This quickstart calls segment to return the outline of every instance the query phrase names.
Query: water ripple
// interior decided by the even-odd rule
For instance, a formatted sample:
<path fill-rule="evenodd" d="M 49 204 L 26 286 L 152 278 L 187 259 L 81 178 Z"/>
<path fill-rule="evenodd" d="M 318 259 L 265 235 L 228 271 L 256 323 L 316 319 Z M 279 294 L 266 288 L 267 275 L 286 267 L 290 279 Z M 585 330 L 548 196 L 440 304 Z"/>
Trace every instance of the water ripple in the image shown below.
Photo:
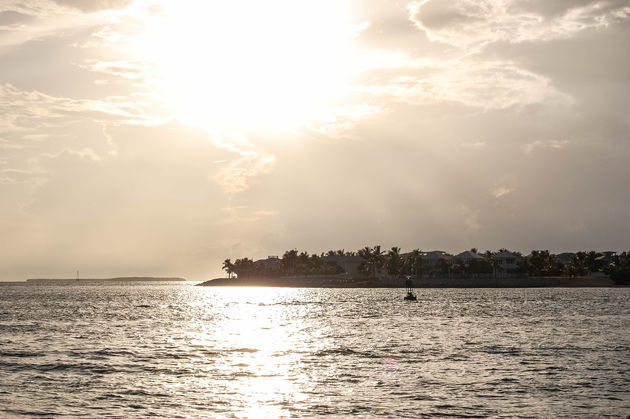
<path fill-rule="evenodd" d="M 40 287 L 1 285 L 0 300 L 0 416 L 231 417 L 319 417 L 323 416 L 454 417 L 624 417 L 630 410 L 630 289 L 513 289 L 421 290 L 418 304 L 402 304 L 399 290 L 258 289 L 214 289 L 169 284 L 115 285 Z"/>

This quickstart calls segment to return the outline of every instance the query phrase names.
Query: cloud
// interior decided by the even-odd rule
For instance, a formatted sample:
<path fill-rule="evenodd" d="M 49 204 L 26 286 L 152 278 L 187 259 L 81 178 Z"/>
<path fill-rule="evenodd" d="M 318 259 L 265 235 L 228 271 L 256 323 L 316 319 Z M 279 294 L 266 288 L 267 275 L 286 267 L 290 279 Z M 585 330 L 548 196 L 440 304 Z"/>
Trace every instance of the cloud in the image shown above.
<path fill-rule="evenodd" d="M 408 6 L 409 16 L 416 27 L 425 33 L 429 39 L 465 48 L 480 47 L 492 42 L 503 41 L 515 43 L 567 38 L 578 32 L 591 28 L 605 28 L 610 24 L 621 19 L 627 19 L 630 14 L 630 6 L 625 2 L 610 2 L 592 1 L 573 4 L 574 8 L 566 2 L 561 2 L 555 7 L 540 7 L 540 2 L 532 2 L 512 0 L 423 0 L 410 2 Z"/>
<path fill-rule="evenodd" d="M 102 159 L 93 149 L 89 148 L 84 148 L 80 150 L 76 150 L 68 149 L 67 151 L 69 154 L 77 156 L 81 158 L 82 159 L 86 159 L 91 160 L 95 162 L 99 162 L 103 160 Z"/>
<path fill-rule="evenodd" d="M 0 150 L 20 149 L 24 149 L 26 145 L 21 144 L 13 143 L 5 139 L 0 139 Z"/>
<path fill-rule="evenodd" d="M 36 91 L 24 91 L 10 84 L 2 84 L 0 88 L 0 133 L 14 130 L 23 131 L 30 129 L 39 129 L 56 126 L 67 123 L 68 118 L 82 117 L 100 121 L 105 120 L 115 121 L 122 123 L 151 125 L 161 122 L 160 118 L 146 113 L 146 105 L 136 101 L 132 102 L 128 98 L 120 97 L 109 97 L 103 100 L 87 99 L 76 99 L 65 97 L 55 97 Z"/>
<path fill-rule="evenodd" d="M 89 70 L 136 81 L 142 81 L 147 75 L 147 73 L 144 66 L 139 63 L 137 63 L 130 61 L 108 61 L 92 60 L 78 66 Z"/>
<path fill-rule="evenodd" d="M 512 189 L 509 188 L 504 186 L 500 186 L 493 189 L 492 193 L 495 197 L 496 198 L 500 198 L 512 193 Z"/>
<path fill-rule="evenodd" d="M 24 170 L 7 168 L 0 170 L 0 184 L 9 185 L 23 184 L 30 183 L 41 178 L 43 175 L 42 171 Z"/>
<path fill-rule="evenodd" d="M 526 251 L 539 245 L 566 251 L 567 247 L 617 248 L 627 242 L 630 195 L 622 186 L 630 183 L 628 134 L 630 109 L 627 2 L 578 0 L 468 1 L 414 1 L 410 5 L 384 0 L 365 0 L 348 22 L 357 23 L 348 56 L 352 64 L 338 96 L 308 116 L 308 122 L 280 134 L 240 128 L 240 112 L 252 112 L 265 121 L 273 87 L 258 89 L 260 79 L 249 59 L 236 70 L 244 76 L 226 89 L 233 108 L 237 129 L 245 138 L 218 139 L 207 132 L 169 119 L 176 109 L 156 94 L 165 88 L 146 48 L 131 57 L 128 53 L 149 26 L 157 28 L 169 42 L 172 31 L 163 29 L 170 10 L 164 9 L 160 19 L 147 17 L 145 4 L 99 14 L 108 7 L 125 7 L 126 2 L 67 2 L 7 0 L 11 13 L 0 14 L 3 32 L 0 83 L 0 231 L 13 241 L 0 252 L 3 278 L 23 278 L 35 269 L 50 275 L 81 260 L 106 275 L 156 269 L 205 278 L 218 271 L 224 257 L 262 257 L 295 247 L 315 252 L 335 246 L 356 249 L 368 244 L 442 249 L 507 247 Z M 199 95 L 189 102 L 211 132 L 220 132 L 222 99 L 216 102 L 219 117 L 206 105 L 212 91 L 202 85 L 224 86 L 202 78 L 186 86 Z M 204 39 L 193 37 L 190 43 L 175 41 L 174 53 L 180 45 L 204 47 Z M 208 74 L 203 67 L 183 63 L 178 69 Z M 292 74 L 306 67 L 291 63 L 278 74 Z M 298 77 L 294 92 L 298 98 L 309 77 Z M 237 23 L 226 32 L 239 37 L 245 28 Z M 326 72 L 341 64 L 324 59 Z M 259 50 L 264 69 L 274 69 L 265 60 L 263 48 Z M 583 225 L 582 229 L 567 231 L 566 225 Z"/>
<path fill-rule="evenodd" d="M 216 175 L 213 176 L 213 180 L 228 194 L 234 194 L 245 191 L 249 188 L 251 181 L 255 178 L 272 170 L 275 162 L 275 157 L 268 153 L 257 151 L 251 149 L 247 150 L 238 146 L 234 143 L 228 143 L 220 140 L 216 140 L 215 145 L 233 152 L 237 153 L 239 157 L 229 162 L 225 167 L 221 167 Z"/>
<path fill-rule="evenodd" d="M 34 18 L 33 16 L 23 13 L 18 12 L 11 10 L 8 10 L 0 12 L 0 27 L 5 26 L 15 26 L 32 21 Z"/>
<path fill-rule="evenodd" d="M 508 61 L 481 61 L 470 59 L 456 59 L 430 67 L 438 71 L 427 71 L 424 67 L 407 69 L 408 75 L 399 75 L 383 83 L 361 87 L 364 92 L 377 96 L 388 96 L 409 104 L 422 105 L 445 103 L 457 103 L 467 106 L 485 109 L 500 109 L 546 102 L 567 106 L 572 104 L 572 98 L 553 87 L 549 79 L 521 68 Z"/>
<path fill-rule="evenodd" d="M 249 207 L 245 205 L 241 205 L 239 206 L 230 206 L 221 208 L 225 215 L 223 222 L 226 224 L 236 224 L 241 225 L 244 223 L 248 224 L 257 223 L 264 219 L 267 221 L 270 217 L 274 217 L 278 215 L 278 211 L 273 210 L 255 209 Z"/>
<path fill-rule="evenodd" d="M 479 221 L 480 210 L 471 208 L 467 205 L 461 205 L 461 214 L 463 223 L 467 229 L 474 230 L 474 231 L 481 230 L 483 227 Z"/>
<path fill-rule="evenodd" d="M 91 0 L 87 1 L 83 0 L 53 0 L 58 4 L 62 6 L 77 9 L 84 12 L 95 12 L 112 9 L 121 9 L 126 7 L 131 4 L 135 0 Z"/>
<path fill-rule="evenodd" d="M 569 140 L 553 140 L 545 141 L 541 140 L 537 140 L 526 144 L 521 148 L 525 154 L 529 154 L 536 149 L 551 149 L 560 150 L 564 148 L 569 144 Z"/>
<path fill-rule="evenodd" d="M 78 162 L 103 164 L 104 160 L 116 157 L 118 150 L 118 146 L 109 130 L 114 126 L 131 125 L 151 126 L 157 121 L 152 116 L 145 114 L 145 109 L 140 105 L 128 102 L 126 98 L 110 97 L 105 100 L 79 99 L 52 96 L 36 91 L 24 91 L 10 84 L 0 84 L 0 146 L 7 169 L 2 174 L 2 184 L 28 184 L 18 201 L 25 202 L 33 192 L 32 187 L 39 186 L 50 177 L 50 170 L 46 169 L 43 162 L 56 161 L 65 161 L 67 165 L 72 166 Z M 60 170 L 63 166 L 55 166 L 54 170 Z"/>
<path fill-rule="evenodd" d="M 43 152 L 34 157 L 29 158 L 26 165 L 26 169 L 7 168 L 0 171 L 2 175 L 2 180 L 0 183 L 9 184 L 28 184 L 35 188 L 40 187 L 46 183 L 57 167 L 70 167 L 75 166 L 77 161 L 93 163 L 99 163 L 103 160 L 92 148 L 87 147 L 78 150 L 67 148 L 55 153 Z M 37 192 L 34 188 L 31 192 Z"/>
<path fill-rule="evenodd" d="M 112 47 L 117 42 L 123 40 L 125 36 L 111 28 L 111 26 L 107 25 L 92 33 L 90 37 L 87 41 L 82 40 L 73 44 L 74 47 L 81 48 L 103 48 Z M 88 63 L 90 64 L 97 60 L 89 60 Z M 89 65 L 85 65 L 85 67 L 89 67 Z"/>
<path fill-rule="evenodd" d="M 479 150 L 485 147 L 487 142 L 483 141 L 478 141 L 480 142 L 467 142 L 459 144 L 462 148 L 466 148 L 470 149 Z"/>
<path fill-rule="evenodd" d="M 623 10 L 624 6 L 628 5 L 626 0 L 556 0 L 552 1 L 542 0 L 519 0 L 511 3 L 508 10 L 509 12 L 524 13 L 534 13 L 541 16 L 546 19 L 550 19 L 560 17 L 564 15 L 571 10 L 576 9 L 590 8 L 596 14 L 600 14 L 611 11 Z"/>
<path fill-rule="evenodd" d="M 332 138 L 344 138 L 362 119 L 372 117 L 380 113 L 382 110 L 381 106 L 368 104 L 353 104 L 355 105 L 340 106 L 334 109 L 325 117 L 307 124 L 307 130 Z"/>

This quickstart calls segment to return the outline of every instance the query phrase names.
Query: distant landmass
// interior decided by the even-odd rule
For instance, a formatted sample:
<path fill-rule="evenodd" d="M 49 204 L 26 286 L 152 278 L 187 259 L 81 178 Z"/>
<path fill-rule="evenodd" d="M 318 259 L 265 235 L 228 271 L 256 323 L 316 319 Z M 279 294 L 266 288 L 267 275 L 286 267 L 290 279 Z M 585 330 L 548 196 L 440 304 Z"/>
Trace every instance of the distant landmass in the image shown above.
<path fill-rule="evenodd" d="M 114 277 L 112 278 L 35 278 L 27 279 L 27 282 L 57 282 L 61 281 L 66 282 L 82 282 L 86 281 L 93 282 L 137 282 L 141 281 L 150 282 L 159 282 L 186 281 L 186 278 L 172 277 Z"/>

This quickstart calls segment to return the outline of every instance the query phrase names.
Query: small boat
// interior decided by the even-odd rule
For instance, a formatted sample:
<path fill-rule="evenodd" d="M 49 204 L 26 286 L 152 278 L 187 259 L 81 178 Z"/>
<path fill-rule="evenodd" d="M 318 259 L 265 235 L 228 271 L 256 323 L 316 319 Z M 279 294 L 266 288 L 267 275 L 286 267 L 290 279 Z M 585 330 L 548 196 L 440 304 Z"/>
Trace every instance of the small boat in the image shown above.
<path fill-rule="evenodd" d="M 406 287 L 407 294 L 404 298 L 404 300 L 409 301 L 417 301 L 417 297 L 413 292 L 413 282 L 409 276 L 408 276 L 405 283 Z"/>

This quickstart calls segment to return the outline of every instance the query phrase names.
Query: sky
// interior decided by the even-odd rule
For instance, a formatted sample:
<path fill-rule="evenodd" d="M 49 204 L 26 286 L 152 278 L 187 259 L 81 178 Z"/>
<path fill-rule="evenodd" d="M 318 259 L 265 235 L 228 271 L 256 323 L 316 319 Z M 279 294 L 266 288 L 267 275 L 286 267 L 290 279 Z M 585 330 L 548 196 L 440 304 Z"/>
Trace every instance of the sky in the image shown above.
<path fill-rule="evenodd" d="M 295 248 L 313 253 L 336 249 L 356 250 L 366 245 L 457 252 L 469 249 L 529 251 L 626 250 L 630 247 L 630 9 L 629 1 L 555 0 L 267 0 L 195 1 L 179 0 L 1 0 L 0 13 L 0 281 L 38 277 L 101 277 L 135 275 L 182 276 L 195 281 L 219 276 L 224 258 L 263 258 Z"/>

